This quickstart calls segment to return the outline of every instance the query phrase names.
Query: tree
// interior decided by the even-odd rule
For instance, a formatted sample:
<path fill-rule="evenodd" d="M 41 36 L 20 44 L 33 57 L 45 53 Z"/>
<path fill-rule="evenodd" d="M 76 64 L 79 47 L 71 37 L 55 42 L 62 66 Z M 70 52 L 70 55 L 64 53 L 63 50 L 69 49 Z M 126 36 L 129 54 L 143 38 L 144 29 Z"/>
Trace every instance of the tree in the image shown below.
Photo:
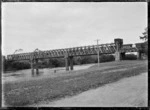
<path fill-rule="evenodd" d="M 143 51 L 147 56 L 148 54 L 148 28 L 145 28 L 145 32 L 141 33 L 144 35 L 139 37 L 141 38 L 139 39 L 144 40 L 145 40 L 145 41 L 142 46 L 143 50 Z"/>
<path fill-rule="evenodd" d="M 145 28 L 145 32 L 141 33 L 144 35 L 139 37 L 141 38 L 139 39 L 145 40 L 146 43 L 148 39 L 148 28 Z"/>

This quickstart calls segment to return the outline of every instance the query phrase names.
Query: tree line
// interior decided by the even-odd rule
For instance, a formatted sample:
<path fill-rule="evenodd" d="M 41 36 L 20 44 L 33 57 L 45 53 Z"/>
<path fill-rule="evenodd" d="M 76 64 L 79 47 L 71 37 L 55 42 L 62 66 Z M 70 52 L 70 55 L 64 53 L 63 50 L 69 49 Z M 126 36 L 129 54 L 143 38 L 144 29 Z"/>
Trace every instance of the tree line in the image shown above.
<path fill-rule="evenodd" d="M 5 72 L 8 71 L 14 71 L 18 70 L 27 69 L 31 68 L 30 63 L 29 61 L 10 61 L 6 60 L 2 63 L 4 63 L 3 69 Z M 51 58 L 47 59 L 39 60 L 39 68 L 50 68 L 61 67 L 65 67 L 65 59 L 63 58 Z M 90 56 L 78 56 L 73 58 L 73 64 L 76 65 L 88 64 L 92 63 L 96 63 L 98 62 L 97 57 L 97 55 L 92 55 Z M 100 55 L 100 63 L 114 61 L 115 59 L 114 55 L 111 55 L 107 54 L 105 55 Z M 126 60 L 134 60 L 138 59 L 135 57 L 137 56 L 133 54 L 130 54 L 126 55 L 125 61 Z"/>

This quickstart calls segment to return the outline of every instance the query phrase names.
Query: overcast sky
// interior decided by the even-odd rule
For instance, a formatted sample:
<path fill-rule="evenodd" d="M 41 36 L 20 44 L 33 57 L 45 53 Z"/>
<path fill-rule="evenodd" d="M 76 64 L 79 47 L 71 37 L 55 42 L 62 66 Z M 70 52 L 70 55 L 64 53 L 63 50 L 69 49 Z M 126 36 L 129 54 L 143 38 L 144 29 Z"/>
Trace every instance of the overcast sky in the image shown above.
<path fill-rule="evenodd" d="M 99 3 L 95 2 L 83 3 L 68 2 L 64 3 L 53 2 L 43 3 L 19 2 L 21 3 L 2 3 L 2 45 L 3 55 L 12 54 L 17 49 L 23 49 L 22 53 L 23 52 L 32 52 L 37 48 L 41 50 L 47 50 L 64 48 L 96 44 L 96 39 L 100 39 L 100 43 L 110 43 L 114 42 L 114 38 L 123 38 L 124 44 L 142 42 L 139 38 L 147 25 L 147 2 L 139 2 L 113 3 L 103 3 L 105 2 Z"/>

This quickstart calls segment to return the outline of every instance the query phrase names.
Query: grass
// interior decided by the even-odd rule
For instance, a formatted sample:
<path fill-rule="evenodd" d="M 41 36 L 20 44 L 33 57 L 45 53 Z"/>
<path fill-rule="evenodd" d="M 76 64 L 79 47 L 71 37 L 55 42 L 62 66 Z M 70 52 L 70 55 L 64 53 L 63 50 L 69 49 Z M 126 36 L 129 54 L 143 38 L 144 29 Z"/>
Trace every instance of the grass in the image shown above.
<path fill-rule="evenodd" d="M 41 101 L 51 101 L 62 98 L 67 96 L 71 96 L 82 92 L 93 88 L 99 87 L 105 84 L 117 81 L 122 78 L 133 76 L 137 75 L 144 72 L 147 72 L 147 65 L 148 64 L 143 61 L 124 61 L 120 62 L 113 62 L 109 63 L 101 64 L 101 68 L 103 67 L 110 66 L 109 68 L 101 69 L 96 66 L 96 65 L 88 69 L 80 71 L 76 71 L 76 72 L 80 72 L 82 74 L 74 75 L 64 76 L 52 78 L 47 78 L 43 79 L 33 80 L 27 82 L 23 81 L 24 82 L 6 83 L 4 86 L 4 96 L 6 104 L 6 106 L 25 106 L 33 104 L 38 103 Z M 69 73 L 73 75 L 74 72 Z"/>

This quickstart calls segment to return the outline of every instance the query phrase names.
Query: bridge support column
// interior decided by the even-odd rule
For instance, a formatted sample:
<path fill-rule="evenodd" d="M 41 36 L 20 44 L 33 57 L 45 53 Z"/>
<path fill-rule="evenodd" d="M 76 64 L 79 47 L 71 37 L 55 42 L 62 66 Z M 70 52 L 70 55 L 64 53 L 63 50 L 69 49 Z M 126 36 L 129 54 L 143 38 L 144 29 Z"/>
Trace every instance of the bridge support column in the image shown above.
<path fill-rule="evenodd" d="M 39 74 L 38 63 L 38 59 L 35 59 L 36 69 L 36 74 L 38 75 Z"/>
<path fill-rule="evenodd" d="M 115 61 L 120 61 L 121 60 L 121 56 L 120 52 L 115 52 Z"/>
<path fill-rule="evenodd" d="M 141 52 L 139 50 L 137 53 L 137 59 L 140 60 L 141 58 Z"/>
<path fill-rule="evenodd" d="M 67 54 L 65 57 L 65 61 L 66 71 L 69 71 L 69 58 Z"/>
<path fill-rule="evenodd" d="M 121 52 L 120 51 L 122 47 L 123 43 L 123 39 L 114 39 L 116 47 L 115 57 L 115 61 L 120 61 L 121 59 Z"/>
<path fill-rule="evenodd" d="M 69 60 L 70 60 L 70 70 L 73 70 L 73 56 L 71 56 Z"/>
<path fill-rule="evenodd" d="M 31 74 L 34 75 L 34 60 L 32 59 L 30 63 L 31 65 Z"/>

